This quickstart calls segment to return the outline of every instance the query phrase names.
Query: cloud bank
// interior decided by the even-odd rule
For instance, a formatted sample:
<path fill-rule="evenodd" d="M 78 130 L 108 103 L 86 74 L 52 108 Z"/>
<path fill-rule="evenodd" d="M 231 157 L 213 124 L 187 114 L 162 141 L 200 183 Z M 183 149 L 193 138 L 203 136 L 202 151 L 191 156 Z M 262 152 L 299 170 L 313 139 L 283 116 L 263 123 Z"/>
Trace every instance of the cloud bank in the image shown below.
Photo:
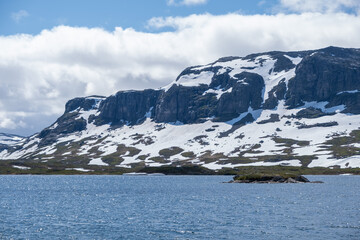
<path fill-rule="evenodd" d="M 173 28 L 171 32 L 150 33 L 137 31 L 131 28 L 125 29 L 119 27 L 110 32 L 97 28 L 86 28 L 59 26 L 36 35 L 17 35 L 0 37 L 0 77 L 1 81 L 0 96 L 0 132 L 8 132 L 27 135 L 40 130 L 50 124 L 63 112 L 66 101 L 77 96 L 98 95 L 111 95 L 119 90 L 132 89 L 157 88 L 165 85 L 174 80 L 183 68 L 191 65 L 206 64 L 224 56 L 234 55 L 243 56 L 250 53 L 277 50 L 300 50 L 321 48 L 331 45 L 335 46 L 360 48 L 360 17 L 351 14 L 326 12 L 328 13 L 315 13 L 264 15 L 247 15 L 231 14 L 216 16 L 207 14 L 184 17 L 152 18 L 147 24 L 152 29 Z"/>

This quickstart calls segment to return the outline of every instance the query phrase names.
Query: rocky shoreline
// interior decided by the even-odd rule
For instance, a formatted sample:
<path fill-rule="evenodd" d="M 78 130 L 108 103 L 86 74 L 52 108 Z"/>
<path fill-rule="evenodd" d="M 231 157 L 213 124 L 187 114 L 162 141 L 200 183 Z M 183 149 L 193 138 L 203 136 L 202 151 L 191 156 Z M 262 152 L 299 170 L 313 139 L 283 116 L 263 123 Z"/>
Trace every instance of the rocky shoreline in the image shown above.
<path fill-rule="evenodd" d="M 324 183 L 321 181 L 310 181 L 305 177 L 301 175 L 296 175 L 298 176 L 292 175 L 282 175 L 284 176 L 278 175 L 271 176 L 269 175 L 237 175 L 230 181 L 226 183 Z"/>

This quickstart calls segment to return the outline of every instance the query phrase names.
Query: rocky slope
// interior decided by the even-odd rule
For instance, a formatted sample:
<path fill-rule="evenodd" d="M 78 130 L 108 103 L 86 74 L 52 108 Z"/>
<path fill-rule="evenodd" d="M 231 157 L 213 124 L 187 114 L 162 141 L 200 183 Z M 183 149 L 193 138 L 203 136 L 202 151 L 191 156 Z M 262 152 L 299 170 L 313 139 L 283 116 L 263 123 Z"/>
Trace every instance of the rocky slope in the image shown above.
<path fill-rule="evenodd" d="M 201 165 L 211 169 L 232 168 L 242 166 L 266 166 L 279 165 L 317 167 L 360 167 L 360 74 L 360 50 L 329 47 L 321 50 L 294 52 L 271 52 L 251 55 L 244 57 L 230 57 L 222 58 L 211 64 L 186 68 L 170 85 L 157 90 L 149 89 L 141 91 L 121 91 L 109 97 L 95 96 L 71 99 L 66 105 L 64 113 L 54 124 L 35 135 L 16 144 L 4 145 L 0 149 L 0 159 L 69 164 L 88 167 L 97 166 L 120 168 L 134 168 L 148 166 L 158 166 Z"/>

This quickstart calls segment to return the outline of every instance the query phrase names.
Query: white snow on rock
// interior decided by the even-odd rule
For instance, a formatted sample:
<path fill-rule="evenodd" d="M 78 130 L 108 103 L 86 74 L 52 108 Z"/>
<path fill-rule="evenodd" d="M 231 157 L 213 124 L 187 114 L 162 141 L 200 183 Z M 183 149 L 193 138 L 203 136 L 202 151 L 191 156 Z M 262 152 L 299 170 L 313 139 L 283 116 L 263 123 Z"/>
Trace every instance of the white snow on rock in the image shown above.
<path fill-rule="evenodd" d="M 15 168 L 23 170 L 29 170 L 32 168 L 28 167 L 15 165 L 12 165 L 13 168 Z"/>
<path fill-rule="evenodd" d="M 230 87 L 230 88 L 226 90 L 222 89 L 221 90 L 219 85 L 218 87 L 217 87 L 214 89 L 210 89 L 204 92 L 203 95 L 209 94 L 213 93 L 211 94 L 215 94 L 217 99 L 221 99 L 219 98 L 225 93 L 231 93 L 232 91 L 232 87 Z"/>
<path fill-rule="evenodd" d="M 50 125 L 49 129 L 53 129 L 57 128 L 58 124 L 57 122 L 55 123 L 51 126 Z"/>
<path fill-rule="evenodd" d="M 81 168 L 67 168 L 64 170 L 74 170 L 82 172 L 89 172 L 93 171 L 93 170 Z"/>
<path fill-rule="evenodd" d="M 16 144 L 24 140 L 26 138 L 19 136 L 15 135 L 7 134 L 0 133 L 0 144 L 8 145 L 15 144 Z"/>
<path fill-rule="evenodd" d="M 222 62 L 218 62 L 198 67 L 190 68 L 192 70 L 201 72 L 197 74 L 192 73 L 183 75 L 176 81 L 175 81 L 163 88 L 166 92 L 173 84 L 185 86 L 199 86 L 200 84 L 204 84 L 209 85 L 213 77 L 214 73 L 210 71 L 201 71 L 209 67 L 221 67 L 215 74 L 218 75 L 228 73 L 231 78 L 236 79 L 236 75 L 245 72 L 255 73 L 261 75 L 263 78 L 265 83 L 264 96 L 264 101 L 269 97 L 268 94 L 282 79 L 287 84 L 289 80 L 295 76 L 295 67 L 287 71 L 276 72 L 272 71 L 277 60 L 268 55 L 257 56 L 254 60 L 248 59 L 239 58 L 231 61 Z M 294 65 L 298 65 L 303 58 L 299 57 L 294 58 L 286 55 L 284 56 L 288 58 L 292 61 Z M 209 93 L 213 93 L 217 94 L 217 98 L 220 98 L 221 94 L 226 93 L 223 91 L 218 91 L 221 89 L 210 90 L 203 94 Z M 243 81 L 245 85 L 246 83 L 239 78 L 239 82 Z"/>
<path fill-rule="evenodd" d="M 92 165 L 105 166 L 109 166 L 109 164 L 108 164 L 104 162 L 103 162 L 101 158 L 94 158 L 96 159 L 92 159 L 88 164 L 88 165 Z"/>
<path fill-rule="evenodd" d="M 350 168 L 348 167 L 355 168 L 359 168 L 360 166 L 360 155 L 357 155 L 341 159 L 336 159 L 334 158 L 330 155 L 321 155 L 323 156 L 319 156 L 319 159 L 313 160 L 309 165 L 309 167 L 325 167 L 340 166 L 340 168 Z"/>
<path fill-rule="evenodd" d="M 101 156 L 103 156 L 109 155 L 116 152 L 117 151 L 117 147 L 119 146 L 115 145 L 112 145 L 113 144 L 111 141 L 111 145 L 105 144 L 106 145 L 101 144 L 103 145 L 99 147 L 98 150 L 104 153 L 101 154 Z"/>
<path fill-rule="evenodd" d="M 259 74 L 263 77 L 265 83 L 264 98 L 264 102 L 268 98 L 268 94 L 271 89 L 277 85 L 278 85 L 281 80 L 284 80 L 287 86 L 288 81 L 295 76 L 295 68 L 288 71 L 275 72 L 273 71 L 276 60 L 271 57 L 272 56 L 265 55 L 259 56 L 252 60 L 236 59 L 232 61 L 224 62 L 218 62 L 212 66 L 221 66 L 229 71 L 229 75 L 233 78 L 235 78 L 235 75 L 246 71 L 247 72 Z M 301 58 L 291 58 L 286 56 L 291 59 L 296 66 L 301 60 Z"/>
<path fill-rule="evenodd" d="M 211 82 L 214 75 L 214 73 L 210 71 L 203 71 L 198 74 L 191 73 L 191 74 L 182 75 L 178 80 L 171 83 L 163 88 L 165 91 L 168 91 L 174 84 L 183 86 L 188 87 L 200 86 L 202 84 L 209 85 Z"/>
<path fill-rule="evenodd" d="M 294 65 L 298 65 L 302 60 L 302 58 L 300 57 L 294 57 L 296 58 L 292 57 L 291 57 L 285 54 L 284 56 L 289 59 L 291 60 Z"/>
<path fill-rule="evenodd" d="M 176 82 L 176 84 L 183 86 L 198 86 L 201 84 L 209 85 L 211 82 L 212 78 L 214 75 L 214 73 L 209 71 L 203 71 L 198 74 L 193 74 L 193 73 L 186 75 L 181 76 Z"/>
<path fill-rule="evenodd" d="M 246 166 L 275 166 L 279 165 L 284 166 L 294 166 L 299 167 L 301 166 L 301 162 L 298 160 L 285 160 L 287 161 L 271 162 L 263 162 L 263 161 L 251 163 L 241 164 L 229 164 L 221 165 L 214 162 L 206 164 L 204 164 L 201 166 L 214 170 L 218 170 L 224 167 L 230 168 Z"/>

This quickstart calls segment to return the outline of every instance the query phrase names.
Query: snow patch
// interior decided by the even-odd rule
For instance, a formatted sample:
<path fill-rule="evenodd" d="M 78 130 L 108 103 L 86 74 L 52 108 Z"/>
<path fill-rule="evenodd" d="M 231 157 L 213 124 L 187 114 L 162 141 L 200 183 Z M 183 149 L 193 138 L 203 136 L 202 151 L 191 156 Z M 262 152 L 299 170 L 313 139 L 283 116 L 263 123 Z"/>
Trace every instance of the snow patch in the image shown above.
<path fill-rule="evenodd" d="M 88 164 L 88 165 L 92 165 L 105 166 L 109 166 L 109 164 L 108 164 L 104 162 L 103 162 L 101 158 L 94 158 L 96 159 L 92 159 Z"/>
<path fill-rule="evenodd" d="M 321 155 L 323 156 L 318 156 L 318 159 L 312 161 L 309 165 L 309 167 L 323 167 L 340 166 L 340 168 L 359 168 L 360 166 L 360 155 L 357 155 L 342 159 L 336 159 L 334 158 L 330 155 Z"/>
<path fill-rule="evenodd" d="M 326 113 L 334 113 L 334 112 L 338 113 L 344 110 L 345 110 L 346 106 L 344 105 L 340 105 L 328 108 L 324 107 L 330 102 L 325 101 L 321 102 L 311 101 L 313 102 L 304 102 L 304 105 L 298 108 L 307 108 L 312 107 L 320 110 Z"/>
<path fill-rule="evenodd" d="M 29 170 L 32 168 L 28 167 L 15 165 L 12 165 L 13 168 L 15 168 L 23 170 Z"/>
<path fill-rule="evenodd" d="M 291 60 L 294 65 L 298 65 L 302 60 L 304 58 L 299 57 L 295 57 L 294 59 L 294 57 L 290 57 L 290 56 L 284 54 L 285 57 Z"/>
<path fill-rule="evenodd" d="M 228 93 L 232 92 L 232 87 L 224 91 L 223 89 L 219 89 L 220 87 L 215 88 L 217 89 L 210 89 L 204 92 L 202 95 L 211 94 L 211 93 L 216 95 L 216 98 L 219 99 L 220 99 L 220 98 L 224 93 Z"/>
<path fill-rule="evenodd" d="M 245 166 L 275 166 L 279 165 L 286 166 L 294 166 L 298 167 L 301 166 L 301 161 L 297 160 L 285 160 L 287 161 L 271 162 L 265 162 L 261 161 L 252 163 L 240 164 L 223 164 L 225 165 L 218 164 L 215 162 L 210 163 L 202 165 L 204 167 L 214 170 L 218 170 L 224 168 L 222 167 L 231 168 Z"/>
<path fill-rule="evenodd" d="M 190 73 L 192 74 L 183 75 L 176 81 L 175 81 L 168 85 L 163 88 L 165 91 L 168 91 L 174 84 L 187 87 L 194 87 L 199 86 L 202 84 L 209 85 L 211 82 L 214 75 L 214 73 L 210 71 L 203 71 L 198 74 Z"/>
<path fill-rule="evenodd" d="M 82 172 L 90 172 L 95 170 L 93 170 L 81 168 L 65 168 L 65 170 L 74 170 Z"/>

